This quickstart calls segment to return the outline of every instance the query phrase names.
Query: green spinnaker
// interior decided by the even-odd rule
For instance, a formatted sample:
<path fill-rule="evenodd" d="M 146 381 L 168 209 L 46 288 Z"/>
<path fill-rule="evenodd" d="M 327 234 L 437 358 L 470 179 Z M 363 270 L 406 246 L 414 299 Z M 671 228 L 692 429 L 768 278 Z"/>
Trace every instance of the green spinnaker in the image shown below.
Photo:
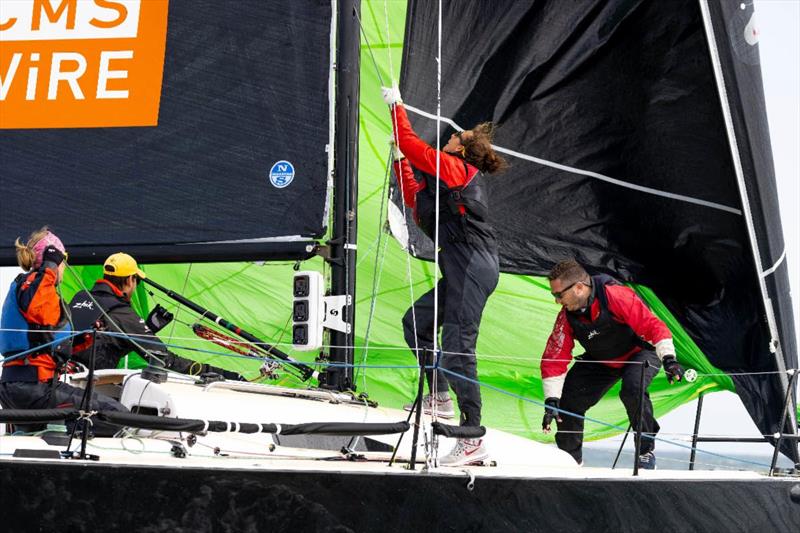
<path fill-rule="evenodd" d="M 384 231 L 387 205 L 386 179 L 391 127 L 389 112 L 381 97 L 376 64 L 384 84 L 398 81 L 405 28 L 406 1 L 362 0 L 362 20 L 364 32 L 362 36 L 358 227 L 357 307 L 355 362 L 366 367 L 355 369 L 357 389 L 383 405 L 397 408 L 412 400 L 417 384 L 417 366 L 402 337 L 401 318 L 412 301 L 434 286 L 434 265 L 412 258 Z M 485 308 L 477 346 L 485 425 L 548 443 L 554 436 L 541 433 L 542 393 L 539 360 L 559 308 L 550 295 L 545 278 L 502 273 L 498 287 Z M 300 361 L 313 361 L 316 354 L 291 350 L 291 290 L 294 271 L 291 263 L 245 263 L 146 265 L 144 269 L 148 276 L 280 348 Z M 683 382 L 670 386 L 661 371 L 649 388 L 657 418 L 704 393 L 734 389 L 731 380 L 711 364 L 651 289 L 637 285 L 636 291 L 673 332 L 679 360 L 687 368 L 695 368 L 700 375 L 694 383 Z M 261 362 L 245 359 L 196 337 L 189 327 L 198 317 L 157 293 L 152 298 L 141 285 L 132 301 L 142 316 L 157 302 L 176 314 L 176 319 L 159 336 L 183 356 L 241 372 L 255 380 Z M 626 413 L 618 397 L 619 384 L 587 415 L 622 429 L 628 425 Z M 67 273 L 63 287 L 67 299 L 84 285 L 89 286 L 101 275 L 100 267 L 73 268 L 81 280 Z M 586 439 L 597 439 L 619 434 L 621 430 L 587 420 Z M 323 261 L 317 258 L 303 263 L 302 269 L 324 271 Z M 285 376 L 278 383 L 300 387 L 307 386 Z M 144 363 L 137 357 L 129 358 L 129 367 L 140 367 Z M 451 90 L 444 79 L 442 91 Z M 369 368 L 373 366 L 403 368 Z"/>

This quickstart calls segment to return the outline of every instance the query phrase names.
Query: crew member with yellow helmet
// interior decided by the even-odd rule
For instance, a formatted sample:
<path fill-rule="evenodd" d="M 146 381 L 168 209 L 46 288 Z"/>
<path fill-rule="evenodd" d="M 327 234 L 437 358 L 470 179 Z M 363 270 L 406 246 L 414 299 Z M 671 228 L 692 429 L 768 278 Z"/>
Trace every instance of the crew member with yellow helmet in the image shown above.
<path fill-rule="evenodd" d="M 104 277 L 96 282 L 90 291 L 81 291 L 74 296 L 69 305 L 75 331 L 94 329 L 98 331 L 118 332 L 125 335 L 95 335 L 95 369 L 117 368 L 120 359 L 130 352 L 136 352 L 152 365 L 181 373 L 196 375 L 213 371 L 228 379 L 243 380 L 239 374 L 186 359 L 171 353 L 166 346 L 155 334 L 169 323 L 173 318 L 172 314 L 158 304 L 145 319 L 141 319 L 131 305 L 130 300 L 140 280 L 147 278 L 132 256 L 119 252 L 108 257 L 103 265 Z M 76 339 L 73 349 L 73 359 L 88 365 L 93 336 L 87 334 Z"/>

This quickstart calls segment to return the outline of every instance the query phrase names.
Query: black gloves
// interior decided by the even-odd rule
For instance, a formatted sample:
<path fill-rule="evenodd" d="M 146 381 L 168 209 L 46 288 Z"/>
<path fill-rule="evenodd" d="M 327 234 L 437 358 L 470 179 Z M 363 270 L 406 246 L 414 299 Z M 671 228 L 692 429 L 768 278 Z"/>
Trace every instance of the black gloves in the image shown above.
<path fill-rule="evenodd" d="M 60 368 L 64 367 L 69 361 L 72 354 L 72 344 L 71 339 L 60 342 L 54 346 L 52 352 L 52 356 L 56 363 L 56 366 Z"/>
<path fill-rule="evenodd" d="M 559 398 L 552 397 L 545 400 L 545 412 L 542 423 L 542 428 L 546 433 L 550 432 L 550 426 L 554 418 L 558 423 L 563 422 L 559 412 L 554 409 L 559 409 Z"/>
<path fill-rule="evenodd" d="M 65 257 L 64 253 L 59 250 L 55 246 L 51 245 L 46 247 L 43 253 L 42 258 L 42 263 L 53 263 L 57 267 L 62 263 Z"/>
<path fill-rule="evenodd" d="M 170 352 L 165 353 L 161 352 L 153 352 L 152 362 L 149 357 L 147 361 L 158 367 L 162 367 L 169 370 L 187 375 L 198 376 L 202 376 L 206 374 L 216 374 L 228 380 L 237 381 L 249 381 L 238 373 L 191 360 L 179 356 Z M 163 364 L 159 363 L 155 358 L 162 360 Z"/>
<path fill-rule="evenodd" d="M 210 367 L 211 372 L 216 372 L 220 374 L 228 380 L 237 381 L 249 381 L 241 375 L 235 372 L 226 370 L 220 368 Z"/>
<path fill-rule="evenodd" d="M 162 329 L 172 321 L 175 316 L 158 303 L 149 314 L 145 321 L 145 325 L 149 328 L 152 333 L 156 333 Z"/>
<path fill-rule="evenodd" d="M 670 384 L 674 382 L 682 380 L 685 372 L 684 370 L 673 355 L 666 355 L 662 361 L 665 373 Z"/>
<path fill-rule="evenodd" d="M 212 366 L 207 364 L 203 364 L 199 376 L 203 376 L 208 374 L 221 376 L 227 380 L 234 381 L 249 381 L 239 374 L 235 372 L 226 370 L 221 368 Z"/>

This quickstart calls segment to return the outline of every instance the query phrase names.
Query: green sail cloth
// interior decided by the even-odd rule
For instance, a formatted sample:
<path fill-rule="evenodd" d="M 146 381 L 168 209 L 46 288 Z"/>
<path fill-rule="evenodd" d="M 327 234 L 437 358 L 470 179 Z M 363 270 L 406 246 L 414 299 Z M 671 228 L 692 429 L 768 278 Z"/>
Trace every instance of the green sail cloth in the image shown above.
<path fill-rule="evenodd" d="M 366 1 L 362 1 L 362 22 L 369 49 L 362 35 L 358 229 L 357 309 L 355 362 L 372 368 L 356 368 L 356 387 L 384 406 L 399 407 L 413 399 L 417 384 L 417 364 L 405 345 L 400 320 L 412 301 L 434 286 L 434 265 L 411 258 L 384 230 L 386 214 L 388 142 L 391 130 L 389 112 L 381 97 L 376 64 L 384 83 L 396 82 L 400 69 L 405 19 L 405 2 Z M 483 400 L 483 420 L 486 425 L 540 441 L 551 442 L 554 436 L 541 433 L 542 395 L 539 361 L 559 308 L 550 295 L 546 279 L 502 273 L 498 287 L 485 308 L 477 347 Z M 290 344 L 291 284 L 294 272 L 290 264 L 231 263 L 227 264 L 161 265 L 144 266 L 148 276 L 278 347 L 300 361 L 313 361 L 316 354 L 292 351 Z M 709 362 L 653 292 L 643 286 L 634 288 L 673 333 L 679 359 L 686 368 L 694 368 L 702 375 L 693 383 L 684 382 L 670 386 L 661 371 L 649 388 L 657 417 L 707 392 L 733 389 L 732 381 Z M 176 314 L 176 320 L 160 334 L 175 352 L 186 357 L 244 373 L 248 378 L 257 379 L 260 362 L 241 357 L 196 337 L 189 327 L 198 317 L 162 296 L 148 296 L 140 286 L 133 303 L 142 316 L 157 302 Z M 627 417 L 618 396 L 618 385 L 587 415 L 615 426 L 627 428 Z M 586 421 L 586 439 L 604 438 L 620 433 L 618 429 Z M 100 269 L 78 269 L 86 285 L 94 281 Z M 68 275 L 64 287 L 66 298 L 81 287 Z M 303 262 L 302 269 L 324 271 L 321 259 Z M 292 386 L 307 386 L 284 374 L 279 383 Z"/>

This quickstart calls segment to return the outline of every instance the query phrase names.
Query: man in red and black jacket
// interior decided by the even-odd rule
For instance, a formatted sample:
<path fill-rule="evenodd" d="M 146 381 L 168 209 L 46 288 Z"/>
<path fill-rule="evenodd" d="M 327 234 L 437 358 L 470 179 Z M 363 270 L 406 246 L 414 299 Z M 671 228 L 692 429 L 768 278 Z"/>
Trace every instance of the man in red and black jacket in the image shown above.
<path fill-rule="evenodd" d="M 681 380 L 684 372 L 676 359 L 671 333 L 665 324 L 652 313 L 634 291 L 606 275 L 589 276 L 582 266 L 572 259 L 556 264 L 548 276 L 553 296 L 562 306 L 542 357 L 541 370 L 546 408 L 542 427 L 547 433 L 554 418 L 558 424 L 556 442 L 559 448 L 569 453 L 581 465 L 584 421 L 583 417 L 588 409 L 596 404 L 617 381 L 622 380 L 620 396 L 634 431 L 639 431 L 639 404 L 643 397 L 641 431 L 645 437 L 641 440 L 639 466 L 646 469 L 655 469 L 654 438 L 659 429 L 647 389 L 663 363 L 669 381 Z M 567 372 L 576 339 L 586 351 Z M 648 363 L 642 382 L 641 366 Z"/>

